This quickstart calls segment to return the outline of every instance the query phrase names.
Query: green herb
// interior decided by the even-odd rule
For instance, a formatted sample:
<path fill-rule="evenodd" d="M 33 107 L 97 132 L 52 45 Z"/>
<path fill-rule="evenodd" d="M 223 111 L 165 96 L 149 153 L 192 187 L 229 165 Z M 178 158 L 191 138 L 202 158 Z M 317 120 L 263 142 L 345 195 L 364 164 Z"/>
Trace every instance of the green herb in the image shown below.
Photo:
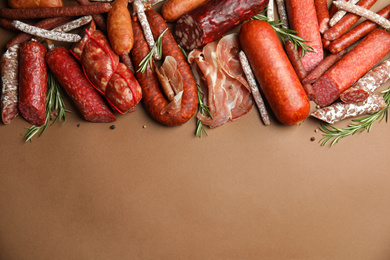
<path fill-rule="evenodd" d="M 320 129 L 323 133 L 323 137 L 320 141 L 322 147 L 323 146 L 333 139 L 331 146 L 339 142 L 340 139 L 347 136 L 353 135 L 357 133 L 365 131 L 370 132 L 375 121 L 379 120 L 380 123 L 384 118 L 387 123 L 388 119 L 388 112 L 390 105 L 390 86 L 388 89 L 383 91 L 384 95 L 384 99 L 386 103 L 385 108 L 379 111 L 369 115 L 362 118 L 352 120 L 352 122 L 345 128 L 337 128 L 331 125 L 327 124 L 322 124 Z"/>
<path fill-rule="evenodd" d="M 164 30 L 158 38 L 153 47 L 150 51 L 143 59 L 139 64 L 139 69 L 136 71 L 143 73 L 148 70 L 148 64 L 153 70 L 153 57 L 155 52 L 157 51 L 158 56 L 161 57 L 162 55 L 162 38 L 164 34 L 168 29 L 168 28 Z"/>
<path fill-rule="evenodd" d="M 198 110 L 202 115 L 206 115 L 206 112 L 211 119 L 213 119 L 213 118 L 208 108 L 208 106 L 203 103 L 203 98 L 202 100 L 203 94 L 203 93 L 199 84 L 197 84 L 198 100 Z M 203 132 L 208 136 L 207 132 L 204 125 L 201 121 L 202 120 L 197 119 L 195 136 L 201 137 Z"/>
<path fill-rule="evenodd" d="M 31 140 L 36 134 L 40 132 L 39 136 L 41 136 L 46 130 L 49 124 L 50 119 L 51 115 L 54 111 L 57 111 L 58 115 L 51 125 L 55 124 L 59 120 L 65 123 L 66 119 L 66 112 L 71 112 L 65 109 L 65 105 L 61 93 L 61 88 L 59 82 L 55 78 L 52 72 L 48 69 L 48 80 L 47 78 L 48 89 L 46 97 L 46 116 L 44 125 L 38 126 L 33 125 L 27 128 L 26 132 L 22 133 L 24 136 L 25 142 L 31 141 Z"/>
<path fill-rule="evenodd" d="M 284 24 L 280 20 L 270 21 L 269 21 L 267 17 L 262 14 L 267 10 L 264 10 L 258 14 L 253 16 L 251 20 L 259 20 L 268 22 L 280 37 L 284 45 L 286 41 L 286 39 L 291 41 L 294 45 L 297 51 L 299 46 L 302 49 L 301 58 L 307 53 L 305 52 L 315 52 L 313 48 L 305 43 L 305 42 L 309 42 L 308 41 L 296 35 L 298 31 L 296 31 L 282 27 L 278 27 Z"/>

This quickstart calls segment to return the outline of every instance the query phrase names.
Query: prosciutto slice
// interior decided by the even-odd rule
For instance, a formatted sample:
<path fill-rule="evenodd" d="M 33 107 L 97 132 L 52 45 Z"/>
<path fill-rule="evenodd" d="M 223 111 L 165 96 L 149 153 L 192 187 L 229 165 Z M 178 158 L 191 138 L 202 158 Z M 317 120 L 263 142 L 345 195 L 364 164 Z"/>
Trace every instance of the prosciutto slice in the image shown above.
<path fill-rule="evenodd" d="M 198 113 L 197 116 L 204 124 L 214 128 L 223 124 L 229 121 L 233 121 L 238 119 L 249 112 L 253 106 L 253 100 L 251 96 L 250 89 L 240 64 L 238 54 L 240 50 L 237 34 L 230 34 L 217 41 L 212 42 L 204 46 L 202 50 L 196 49 L 189 53 L 188 60 L 194 70 L 195 63 L 203 75 L 203 78 L 206 82 L 207 87 L 204 91 L 204 104 L 208 106 L 210 111 L 211 117 Z"/>

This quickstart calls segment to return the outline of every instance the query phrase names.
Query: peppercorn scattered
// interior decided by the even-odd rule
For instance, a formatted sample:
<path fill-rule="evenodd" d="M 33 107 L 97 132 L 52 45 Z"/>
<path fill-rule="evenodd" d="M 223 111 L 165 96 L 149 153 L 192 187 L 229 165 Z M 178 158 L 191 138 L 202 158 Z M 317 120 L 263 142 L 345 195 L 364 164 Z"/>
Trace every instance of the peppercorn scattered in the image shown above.
<path fill-rule="evenodd" d="M 116 126 L 115 125 L 111 125 L 110 128 L 111 130 L 112 128 L 112 130 L 116 128 Z"/>

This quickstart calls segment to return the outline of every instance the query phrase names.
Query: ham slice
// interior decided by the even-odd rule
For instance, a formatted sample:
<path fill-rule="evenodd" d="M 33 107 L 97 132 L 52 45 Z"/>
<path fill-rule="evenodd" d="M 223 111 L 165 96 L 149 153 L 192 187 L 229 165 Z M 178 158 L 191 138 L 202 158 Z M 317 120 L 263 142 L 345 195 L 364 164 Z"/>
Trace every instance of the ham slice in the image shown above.
<path fill-rule="evenodd" d="M 230 34 L 217 41 L 212 42 L 204 46 L 202 50 L 196 49 L 190 52 L 188 59 L 193 69 L 195 63 L 203 74 L 203 78 L 206 82 L 207 87 L 205 93 L 204 104 L 208 106 L 212 118 L 198 113 L 197 117 L 202 121 L 202 123 L 211 127 L 217 127 L 229 121 L 233 121 L 238 119 L 249 112 L 253 106 L 253 100 L 251 96 L 250 89 L 240 64 L 238 54 L 240 50 L 237 34 Z"/>

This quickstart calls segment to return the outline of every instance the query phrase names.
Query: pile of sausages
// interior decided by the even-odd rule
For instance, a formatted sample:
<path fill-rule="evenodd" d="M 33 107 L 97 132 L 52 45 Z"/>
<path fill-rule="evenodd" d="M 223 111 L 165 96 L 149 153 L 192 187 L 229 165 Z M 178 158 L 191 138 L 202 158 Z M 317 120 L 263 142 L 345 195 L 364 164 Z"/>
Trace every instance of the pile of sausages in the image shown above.
<path fill-rule="evenodd" d="M 289 26 L 313 49 L 302 57 L 302 49 L 296 49 L 290 41 L 282 41 L 268 22 L 249 19 L 269 5 L 269 0 L 256 1 L 232 0 L 166 0 L 159 14 L 150 5 L 160 1 L 136 0 L 117 0 L 110 3 L 92 3 L 87 0 L 77 0 L 78 6 L 63 6 L 62 1 L 25 1 L 9 0 L 9 8 L 0 9 L 0 25 L 4 28 L 15 31 L 15 20 L 42 19 L 33 26 L 49 31 L 78 17 L 92 16 L 93 20 L 85 30 L 85 34 L 72 49 L 54 46 L 52 42 L 38 38 L 31 40 L 31 35 L 19 34 L 7 44 L 7 51 L 3 54 L 1 63 L 2 89 L 2 121 L 7 124 L 19 113 L 30 123 L 40 125 L 45 123 L 46 82 L 47 68 L 51 70 L 85 119 L 92 122 L 111 122 L 116 119 L 115 113 L 123 114 L 131 111 L 142 100 L 149 114 L 160 123 L 170 126 L 180 125 L 186 122 L 196 113 L 198 102 L 196 81 L 181 47 L 188 52 L 220 38 L 236 26 L 241 25 L 239 31 L 240 49 L 245 54 L 263 95 L 278 120 L 285 125 L 300 125 L 310 114 L 310 100 L 322 107 L 328 107 L 342 96 L 343 102 L 362 104 L 375 89 L 371 87 L 365 95 L 360 90 L 344 92 L 365 75 L 372 78 L 376 87 L 388 79 L 389 66 L 386 62 L 372 73 L 373 68 L 390 50 L 390 34 L 377 26 L 377 22 L 367 21 L 351 29 L 361 16 L 347 12 L 342 19 L 331 26 L 330 21 L 337 11 L 334 5 L 329 9 L 325 0 L 288 0 L 277 2 L 285 5 Z M 180 107 L 171 111 L 166 108 L 172 102 L 162 90 L 156 68 L 158 59 L 174 58 L 183 83 Z M 141 64 L 148 56 L 159 37 L 162 43 L 162 57 L 155 54 L 146 71 L 141 71 Z M 356 5 L 369 9 L 377 0 L 360 0 Z M 389 19 L 390 9 L 387 5 L 378 15 Z M 57 29 L 57 33 L 67 36 L 66 30 Z M 133 3 L 134 14 L 130 12 L 129 2 Z M 358 41 L 357 45 L 348 52 L 347 48 Z M 172 23 L 173 33 L 169 28 L 168 23 Z"/>

